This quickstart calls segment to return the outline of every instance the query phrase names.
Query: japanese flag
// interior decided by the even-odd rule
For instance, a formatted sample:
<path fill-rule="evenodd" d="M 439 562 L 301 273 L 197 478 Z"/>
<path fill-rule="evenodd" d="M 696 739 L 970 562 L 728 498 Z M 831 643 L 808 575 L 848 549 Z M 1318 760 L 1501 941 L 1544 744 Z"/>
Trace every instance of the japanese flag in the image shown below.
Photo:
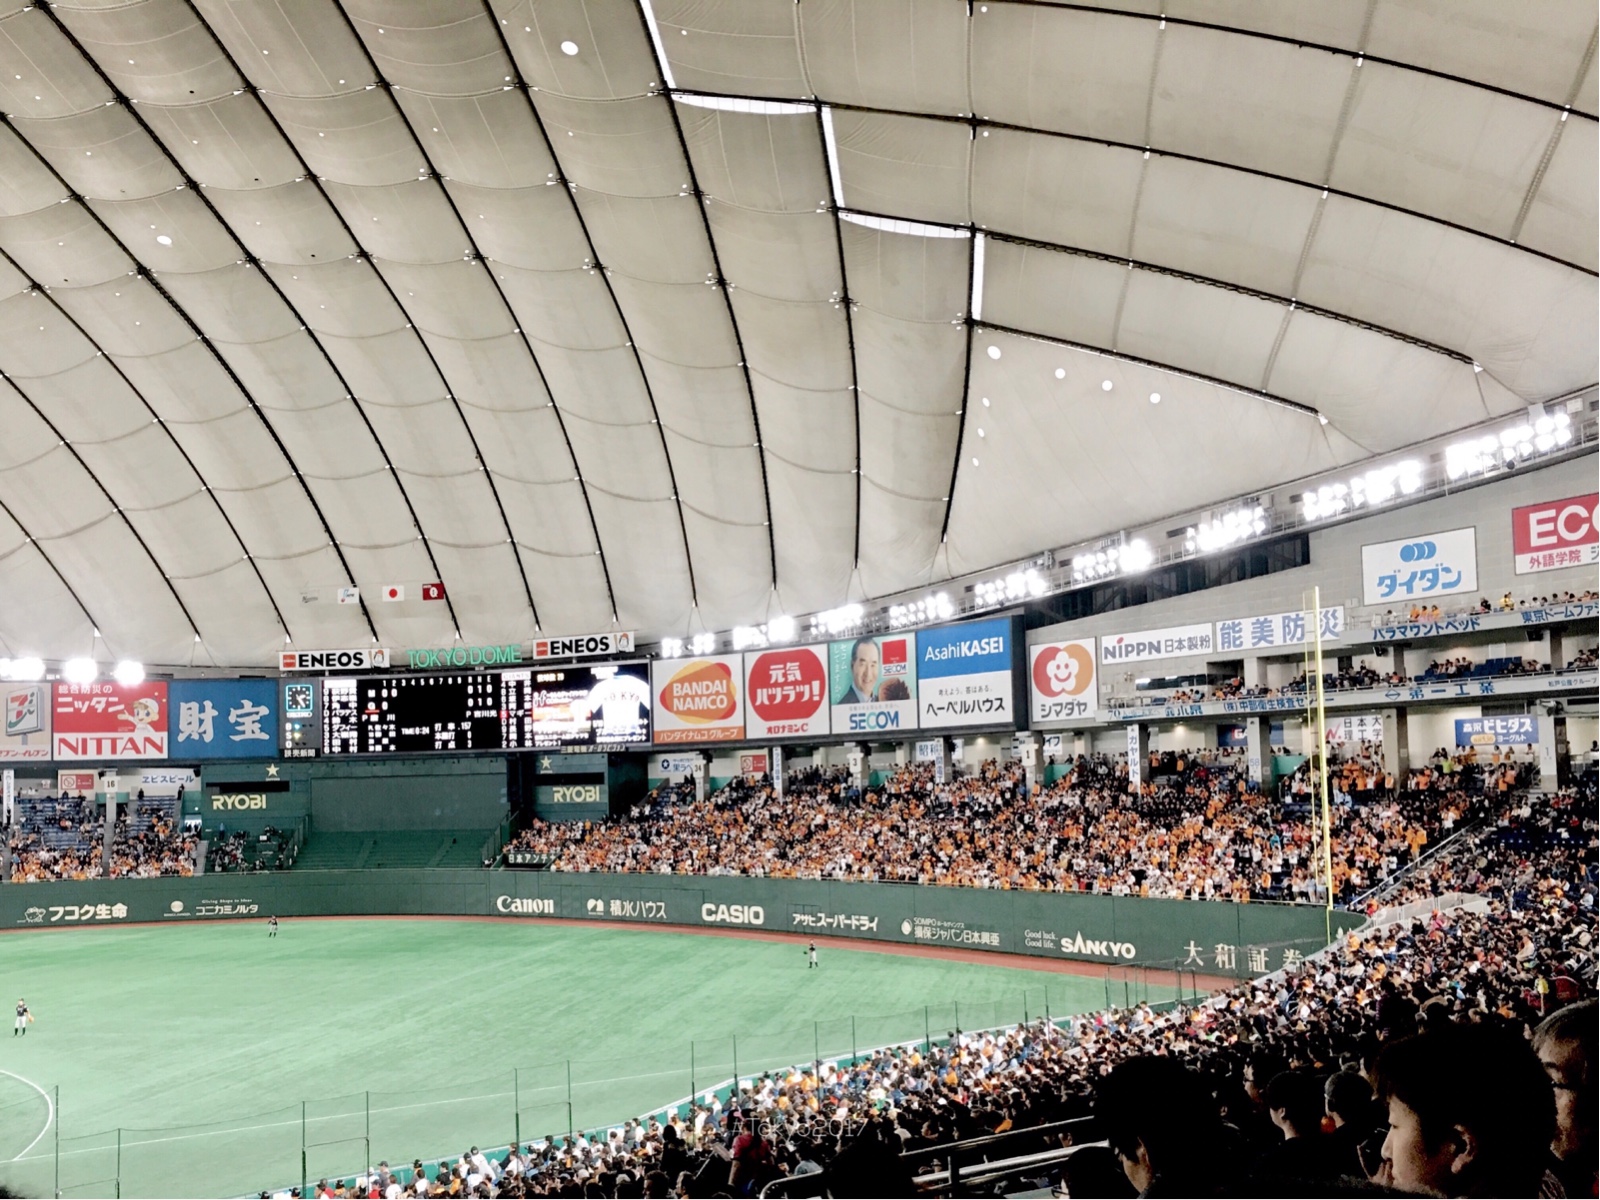
<path fill-rule="evenodd" d="M 359 602 L 360 595 L 359 587 L 341 587 L 338 591 L 337 599 L 339 604 L 354 604 Z"/>
<path fill-rule="evenodd" d="M 422 585 L 421 592 L 422 601 L 439 601 L 444 599 L 445 589 L 441 581 Z"/>
<path fill-rule="evenodd" d="M 382 586 L 381 593 L 382 599 L 387 602 L 396 602 L 405 600 L 405 585 L 391 584 Z"/>

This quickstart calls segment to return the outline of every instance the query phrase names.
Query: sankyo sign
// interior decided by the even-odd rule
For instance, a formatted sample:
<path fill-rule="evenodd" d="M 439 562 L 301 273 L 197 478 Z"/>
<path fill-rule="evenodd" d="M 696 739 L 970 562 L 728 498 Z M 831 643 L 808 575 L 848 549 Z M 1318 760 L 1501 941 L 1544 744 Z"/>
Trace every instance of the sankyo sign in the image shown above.
<path fill-rule="evenodd" d="M 495 666 L 519 664 L 524 661 L 521 647 L 517 645 L 499 645 L 407 650 L 409 668 L 444 668 L 474 666 Z"/>

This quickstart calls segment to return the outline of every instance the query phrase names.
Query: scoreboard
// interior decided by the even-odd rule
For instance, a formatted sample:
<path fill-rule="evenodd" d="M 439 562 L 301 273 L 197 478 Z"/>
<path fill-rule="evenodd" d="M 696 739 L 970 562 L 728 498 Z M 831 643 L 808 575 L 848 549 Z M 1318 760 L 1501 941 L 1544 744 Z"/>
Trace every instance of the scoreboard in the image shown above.
<path fill-rule="evenodd" d="M 331 756 L 542 749 L 626 747 L 650 742 L 650 696 L 645 662 L 555 668 L 464 672 L 457 674 L 399 674 L 365 677 L 332 677 L 322 680 L 322 754 Z"/>

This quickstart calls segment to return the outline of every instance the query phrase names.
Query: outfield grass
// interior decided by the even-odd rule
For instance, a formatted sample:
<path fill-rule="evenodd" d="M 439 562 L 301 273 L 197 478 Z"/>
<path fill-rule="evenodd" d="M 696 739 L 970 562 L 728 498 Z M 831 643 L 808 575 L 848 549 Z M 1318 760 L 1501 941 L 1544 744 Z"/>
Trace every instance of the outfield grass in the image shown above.
<path fill-rule="evenodd" d="M 66 1196 L 133 1196 L 239 1195 L 300 1181 L 302 1146 L 310 1181 L 387 1159 L 393 1163 L 623 1120 L 741 1074 L 945 1032 L 956 1024 L 969 1029 L 1100 1007 L 1107 995 L 1099 978 L 824 946 L 819 970 L 808 970 L 799 944 L 667 932 L 527 923 L 424 920 L 292 920 L 270 941 L 263 923 L 18 932 L 0 937 L 0 1009 L 25 996 L 37 1017 L 28 1035 L 0 1044 L 0 1180 L 25 1195 L 48 1196 L 59 1185 Z"/>

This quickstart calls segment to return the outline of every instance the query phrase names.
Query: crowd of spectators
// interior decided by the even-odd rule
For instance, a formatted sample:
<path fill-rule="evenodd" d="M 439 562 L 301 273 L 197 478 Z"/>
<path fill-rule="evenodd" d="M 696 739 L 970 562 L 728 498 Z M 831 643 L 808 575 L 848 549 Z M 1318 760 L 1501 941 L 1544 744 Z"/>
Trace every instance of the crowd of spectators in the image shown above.
<path fill-rule="evenodd" d="M 1030 791 L 1020 764 L 986 763 L 971 776 L 937 784 L 931 764 L 899 768 L 878 786 L 859 791 L 844 778 L 789 784 L 781 797 L 768 780 L 743 780 L 702 801 L 682 787 L 653 793 L 626 815 L 588 822 L 531 822 L 508 848 L 533 852 L 558 871 L 760 876 L 1245 901 L 1256 899 L 1319 901 L 1324 898 L 1308 776 L 1278 799 L 1245 786 L 1237 754 L 1153 754 L 1147 783 L 1130 795 L 1125 763 L 1102 755 L 1080 757 L 1056 783 Z M 1401 781 L 1370 775 L 1358 762 L 1343 767 L 1336 786 L 1330 859 L 1336 899 L 1344 903 L 1401 870 L 1482 807 L 1487 773 L 1445 758 L 1452 771 L 1428 764 Z"/>
<path fill-rule="evenodd" d="M 113 834 L 109 874 L 104 859 L 104 812 L 94 801 L 67 795 L 38 799 L 18 798 L 18 819 L 4 845 L 10 857 L 10 879 L 13 883 L 105 878 L 138 878 L 164 876 L 188 876 L 194 873 L 197 836 L 177 828 L 178 801 L 149 799 L 140 793 L 118 813 Z"/>
<path fill-rule="evenodd" d="M 1402 623 L 1436 622 L 1456 616 L 1483 615 L 1499 612 L 1524 611 L 1600 600 L 1600 593 L 1589 589 L 1578 593 L 1569 590 L 1545 595 L 1532 595 L 1515 599 L 1509 591 L 1503 594 L 1498 601 L 1492 601 L 1487 597 L 1480 597 L 1476 604 L 1461 608 L 1451 607 L 1443 610 L 1439 604 L 1426 605 L 1418 603 L 1400 611 L 1388 610 L 1373 622 L 1375 626 L 1390 626 Z"/>
<path fill-rule="evenodd" d="M 914 1173 L 938 1165 L 907 1153 L 979 1135 L 1013 1132 L 1007 1155 L 1054 1148 L 1071 1139 L 1029 1128 L 1084 1117 L 1084 1146 L 1029 1182 L 1077 1196 L 1359 1195 L 1383 1192 L 1461 1196 L 1596 1195 L 1595 818 L 1594 772 L 1574 790 L 1543 799 L 1514 793 L 1473 837 L 1458 839 L 1406 880 L 1396 900 L 1474 891 L 1476 903 L 1366 924 L 1315 956 L 1284 955 L 1283 969 L 1162 1013 L 1146 1005 L 884 1048 L 852 1061 L 810 1063 L 748 1079 L 692 1102 L 588 1136 L 554 1137 L 488 1155 L 474 1147 L 451 1161 L 318 1184 L 317 1196 L 613 1197 L 751 1195 L 778 1176 L 824 1172 L 829 1195 L 914 1195 Z"/>

